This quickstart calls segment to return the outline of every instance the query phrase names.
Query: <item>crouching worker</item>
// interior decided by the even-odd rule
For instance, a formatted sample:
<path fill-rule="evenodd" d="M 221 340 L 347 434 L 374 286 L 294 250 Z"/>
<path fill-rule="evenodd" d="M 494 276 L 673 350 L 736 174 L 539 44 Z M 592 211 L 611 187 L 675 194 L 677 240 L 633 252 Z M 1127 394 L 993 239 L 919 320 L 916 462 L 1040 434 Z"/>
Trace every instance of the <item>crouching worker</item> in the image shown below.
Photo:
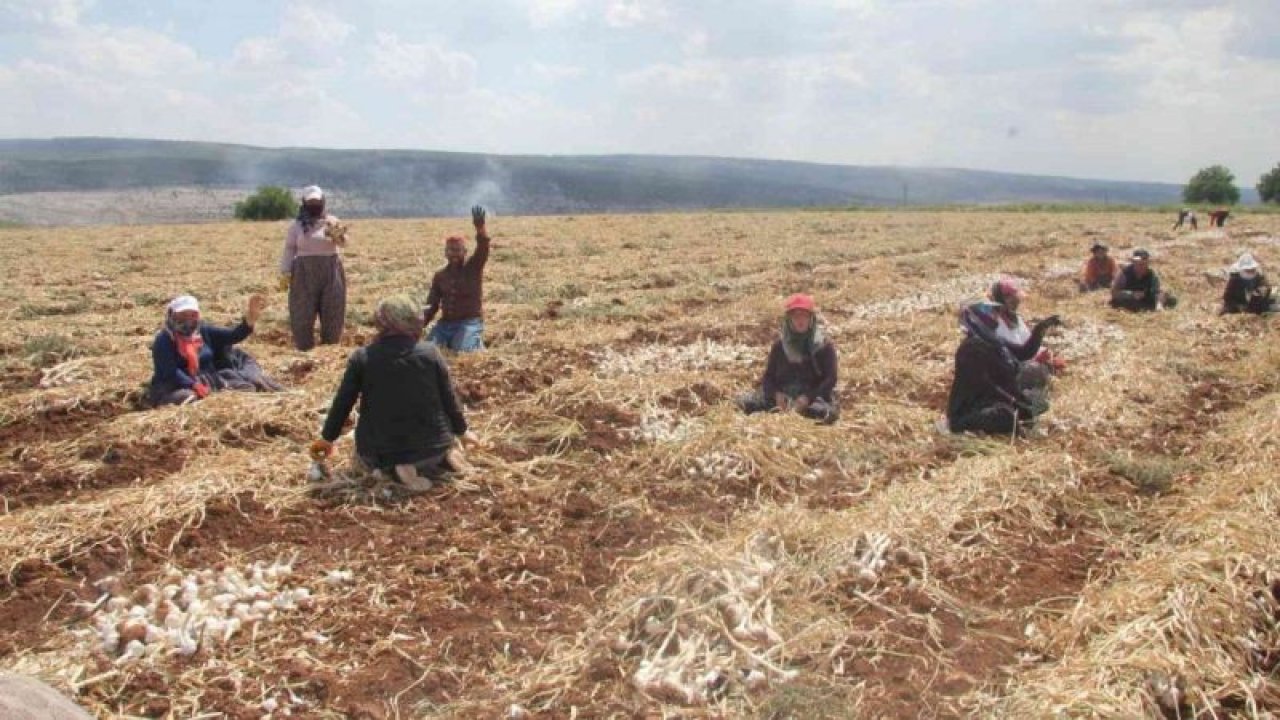
<path fill-rule="evenodd" d="M 1272 295 L 1272 289 L 1267 279 L 1261 272 L 1261 267 L 1252 254 L 1245 252 L 1229 269 L 1229 279 L 1223 294 L 1222 314 L 1244 313 L 1259 314 L 1277 312 L 1276 302 Z"/>
<path fill-rule="evenodd" d="M 432 487 L 431 480 L 448 470 L 461 470 L 461 456 L 453 451 L 456 437 L 476 441 L 469 432 L 446 363 L 435 346 L 421 340 L 424 325 L 420 307 L 408 295 L 386 298 L 378 304 L 374 319 L 379 332 L 372 342 L 351 354 L 319 439 L 311 444 L 312 459 L 322 460 L 328 456 L 358 398 L 361 406 L 355 432 L 356 458 L 363 471 L 380 471 L 399 479 L 412 492 L 424 492 Z"/>
<path fill-rule="evenodd" d="M 839 409 L 833 394 L 837 380 L 837 356 L 834 344 L 824 337 L 812 297 L 797 293 L 787 300 L 781 326 L 781 336 L 771 347 L 762 381 L 761 389 L 741 396 L 737 403 L 745 413 L 792 410 L 806 417 L 832 424 L 838 419 Z"/>
<path fill-rule="evenodd" d="M 1002 434 L 1024 434 L 1033 427 L 1036 418 L 1048 409 L 1048 371 L 1042 364 L 1021 362 L 1020 358 L 1032 358 L 1037 353 L 1047 330 L 1062 324 L 1056 315 L 1034 324 L 1027 342 L 1014 346 L 999 336 L 999 306 L 988 303 L 976 303 L 962 309 L 960 320 L 965 337 L 956 352 L 955 371 L 947 408 L 947 429 L 954 433 L 967 432 Z"/>
<path fill-rule="evenodd" d="M 213 392 L 227 389 L 245 391 L 281 392 L 284 388 L 267 376 L 253 358 L 235 346 L 251 335 L 265 305 L 265 299 L 259 295 L 252 296 L 242 320 L 237 326 L 229 328 L 211 326 L 202 322 L 197 298 L 184 294 L 172 300 L 167 307 L 164 328 L 156 334 L 152 347 L 154 371 L 149 390 L 149 398 L 153 405 L 181 404 L 203 399 Z"/>
<path fill-rule="evenodd" d="M 1081 292 L 1087 292 L 1110 288 L 1118 271 L 1118 266 L 1114 258 L 1109 255 L 1109 248 L 1104 244 L 1099 242 L 1094 244 L 1090 249 L 1091 255 L 1082 268 L 1081 275 L 1077 282 L 1078 287 Z"/>
<path fill-rule="evenodd" d="M 1112 283 L 1110 305 L 1114 308 L 1135 311 L 1153 311 L 1175 308 L 1178 299 L 1162 289 L 1159 277 L 1150 266 L 1150 253 L 1144 249 L 1136 249 L 1132 254 L 1130 264 L 1125 266 Z"/>

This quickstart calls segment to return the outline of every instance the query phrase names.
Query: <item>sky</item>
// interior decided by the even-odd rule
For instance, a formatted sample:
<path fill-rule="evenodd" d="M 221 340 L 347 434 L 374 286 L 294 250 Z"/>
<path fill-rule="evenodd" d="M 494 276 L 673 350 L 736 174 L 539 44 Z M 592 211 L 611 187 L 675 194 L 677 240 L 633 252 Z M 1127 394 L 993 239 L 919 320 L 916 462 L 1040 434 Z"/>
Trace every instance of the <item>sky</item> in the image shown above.
<path fill-rule="evenodd" d="M 1105 179 L 1185 182 L 1198 168 L 1224 163 L 1246 187 L 1280 161 L 1280 13 L 1275 0 L 630 0 L 358 0 L 205 0 L 0 0 L 0 138 L 99 136 L 218 141 L 276 147 L 397 148 L 514 154 L 681 154 L 782 159 L 840 164 L 955 167 Z"/>

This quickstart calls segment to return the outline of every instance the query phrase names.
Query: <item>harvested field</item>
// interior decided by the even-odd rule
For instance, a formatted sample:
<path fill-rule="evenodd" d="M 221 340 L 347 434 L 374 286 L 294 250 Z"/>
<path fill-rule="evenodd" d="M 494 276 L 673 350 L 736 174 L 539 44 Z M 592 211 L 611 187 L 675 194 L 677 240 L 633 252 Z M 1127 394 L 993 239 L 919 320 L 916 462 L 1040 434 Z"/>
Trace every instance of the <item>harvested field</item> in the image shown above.
<path fill-rule="evenodd" d="M 486 282 L 487 351 L 451 360 L 471 424 L 488 444 L 472 456 L 474 471 L 413 500 L 317 497 L 307 491 L 305 446 L 317 433 L 348 353 L 373 334 L 366 318 L 378 297 L 407 289 L 423 297 L 444 236 L 467 229 L 464 221 L 353 221 L 346 264 L 352 295 L 345 343 L 303 354 L 290 349 L 283 295 L 277 294 L 245 348 L 290 389 L 275 395 L 218 394 L 197 405 L 145 411 L 139 403 L 151 369 L 148 346 L 169 296 L 193 292 L 211 322 L 234 322 L 250 292 L 270 292 L 283 224 L 0 230 L 0 442 L 0 670 L 37 674 L 101 717 L 760 717 L 1259 717 L 1280 714 L 1280 532 L 1280 352 L 1274 318 L 1216 316 L 1222 269 L 1246 248 L 1272 263 L 1280 216 L 1245 214 L 1223 230 L 1172 235 L 1163 216 L 816 212 L 499 218 Z M 1055 383 L 1043 433 L 1026 440 L 943 436 L 933 427 L 945 404 L 958 334 L 952 311 L 1004 272 L 1029 282 L 1028 317 L 1058 314 L 1067 322 L 1048 342 L 1070 365 Z M 732 399 L 757 381 L 784 296 L 813 292 L 840 353 L 843 418 L 828 428 L 789 415 L 740 416 Z M 1175 311 L 1138 317 L 1106 309 L 1104 296 L 1076 294 L 1071 271 L 1099 236 L 1120 253 L 1144 245 L 1181 302 Z"/>

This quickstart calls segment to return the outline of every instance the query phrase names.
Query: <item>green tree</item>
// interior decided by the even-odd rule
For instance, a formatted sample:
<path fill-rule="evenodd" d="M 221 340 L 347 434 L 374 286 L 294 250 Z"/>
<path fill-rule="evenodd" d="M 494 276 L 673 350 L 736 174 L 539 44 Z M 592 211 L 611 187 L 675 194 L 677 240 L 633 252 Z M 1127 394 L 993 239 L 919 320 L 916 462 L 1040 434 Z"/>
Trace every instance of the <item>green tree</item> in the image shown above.
<path fill-rule="evenodd" d="M 1240 192 L 1234 183 L 1235 179 L 1233 174 L 1225 167 L 1218 164 L 1201 170 L 1194 175 L 1183 191 L 1183 200 L 1188 203 L 1237 204 L 1240 198 Z"/>
<path fill-rule="evenodd" d="M 1261 176 L 1256 188 L 1263 203 L 1271 202 L 1280 204 L 1280 164 L 1278 164 L 1271 171 Z"/>
<path fill-rule="evenodd" d="M 283 187 L 263 185 L 259 187 L 256 192 L 245 199 L 235 204 L 234 213 L 236 218 L 240 220 L 279 220 L 293 217 L 297 212 L 298 206 L 289 190 Z"/>

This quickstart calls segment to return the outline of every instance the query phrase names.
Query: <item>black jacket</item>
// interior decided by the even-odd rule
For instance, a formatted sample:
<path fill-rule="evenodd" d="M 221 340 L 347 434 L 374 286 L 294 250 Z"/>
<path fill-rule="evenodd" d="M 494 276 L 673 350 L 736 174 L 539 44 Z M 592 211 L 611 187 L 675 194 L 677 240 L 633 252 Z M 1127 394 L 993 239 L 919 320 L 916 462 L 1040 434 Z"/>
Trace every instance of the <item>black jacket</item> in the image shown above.
<path fill-rule="evenodd" d="M 466 432 L 467 426 L 445 361 L 433 345 L 401 336 L 388 336 L 357 350 L 350 356 L 345 373 L 336 393 L 322 432 L 322 437 L 331 442 L 336 440 L 358 397 L 360 401 L 360 415 L 355 434 L 357 454 L 378 467 L 415 463 L 443 453 L 449 448 L 455 436 Z"/>
<path fill-rule="evenodd" d="M 812 400 L 820 398 L 829 402 L 833 402 L 833 393 L 837 380 L 837 354 L 833 343 L 828 339 L 811 355 L 798 363 L 792 363 L 788 359 L 781 339 L 775 341 L 771 349 L 762 379 L 762 390 L 766 398 L 772 399 L 777 391 L 795 390 Z"/>
<path fill-rule="evenodd" d="M 961 419 L 992 405 L 1002 403 L 1027 408 L 1030 404 L 1019 387 L 1017 381 L 1019 365 L 1017 360 L 1007 348 L 970 334 L 960 345 L 955 355 L 955 374 L 949 397 L 947 415 L 953 430 L 965 429 L 956 427 Z"/>
<path fill-rule="evenodd" d="M 1260 273 L 1251 279 L 1246 279 L 1238 273 L 1231 273 L 1223 295 L 1223 313 L 1235 313 L 1246 312 L 1259 313 L 1267 311 L 1271 307 L 1270 286 L 1265 276 Z"/>
<path fill-rule="evenodd" d="M 1112 307 L 1127 307 L 1133 309 L 1143 309 L 1154 310 L 1157 305 L 1158 296 L 1161 290 L 1160 280 L 1156 272 L 1149 268 L 1145 276 L 1139 277 L 1135 271 L 1132 264 L 1124 266 L 1117 280 L 1117 285 L 1113 287 L 1111 302 Z M 1143 292 L 1143 297 L 1139 299 L 1127 295 L 1133 292 Z"/>

